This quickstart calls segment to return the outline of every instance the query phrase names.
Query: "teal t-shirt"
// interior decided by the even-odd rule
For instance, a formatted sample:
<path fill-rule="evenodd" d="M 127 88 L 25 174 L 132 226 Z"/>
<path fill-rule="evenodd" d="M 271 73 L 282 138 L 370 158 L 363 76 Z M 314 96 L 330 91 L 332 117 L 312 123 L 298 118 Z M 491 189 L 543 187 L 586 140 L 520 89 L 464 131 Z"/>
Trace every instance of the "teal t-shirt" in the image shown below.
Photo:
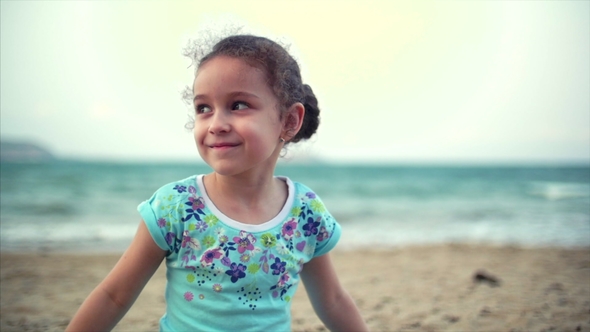
<path fill-rule="evenodd" d="M 167 272 L 166 301 L 167 305 L 166 312 L 160 321 L 160 330 L 168 331 L 291 331 L 291 301 L 300 280 L 299 274 L 306 262 L 331 250 L 338 242 L 341 232 L 340 226 L 326 209 L 319 197 L 307 187 L 284 177 L 278 177 L 286 182 L 289 188 L 286 202 L 279 214 L 271 220 L 259 225 L 243 224 L 226 216 L 217 209 L 207 195 L 203 183 L 203 174 L 165 185 L 148 200 L 139 205 L 138 209 L 156 244 L 168 253 L 166 258 Z"/>

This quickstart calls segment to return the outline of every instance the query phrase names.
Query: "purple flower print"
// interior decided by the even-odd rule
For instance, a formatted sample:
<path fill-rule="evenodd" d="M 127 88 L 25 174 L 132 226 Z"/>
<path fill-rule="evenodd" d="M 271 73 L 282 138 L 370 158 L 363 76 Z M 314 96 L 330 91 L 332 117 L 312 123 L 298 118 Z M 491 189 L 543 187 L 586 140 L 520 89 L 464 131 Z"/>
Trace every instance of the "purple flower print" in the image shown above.
<path fill-rule="evenodd" d="M 234 237 L 233 240 L 237 245 L 237 249 L 240 254 L 242 254 L 247 250 L 254 250 L 254 245 L 252 245 L 256 242 L 256 238 L 251 234 L 244 231 L 239 232 L 239 237 Z"/>
<path fill-rule="evenodd" d="M 200 198 L 189 197 L 188 200 L 190 201 L 185 203 L 185 204 L 190 206 L 195 210 L 204 208 L 204 204 L 202 198 L 198 197 Z"/>
<path fill-rule="evenodd" d="M 312 199 L 316 198 L 316 194 L 312 192 L 309 192 L 305 194 L 308 198 Z"/>
<path fill-rule="evenodd" d="M 279 257 L 275 258 L 275 263 L 274 263 L 270 266 L 273 270 L 272 274 L 274 275 L 278 275 L 285 272 L 286 266 L 286 262 L 282 262 Z"/>
<path fill-rule="evenodd" d="M 240 257 L 240 261 L 242 261 L 244 263 L 248 263 L 250 261 L 251 257 L 250 255 L 246 254 L 242 254 Z"/>
<path fill-rule="evenodd" d="M 199 214 L 205 215 L 205 214 L 202 210 L 204 207 L 203 199 L 200 197 L 197 198 L 193 197 L 189 197 L 187 202 L 184 203 L 189 206 L 191 207 L 185 210 L 187 212 L 187 216 L 180 219 L 184 222 L 190 220 L 193 216 L 196 220 L 200 221 L 201 220 Z"/>
<path fill-rule="evenodd" d="M 229 267 L 231 264 L 235 264 L 236 263 L 232 263 L 229 257 L 226 256 L 222 258 L 221 261 L 222 264 Z"/>
<path fill-rule="evenodd" d="M 202 232 L 206 230 L 208 226 L 204 221 L 200 221 L 196 223 L 196 226 L 195 224 L 197 230 L 199 230 L 199 232 Z"/>
<path fill-rule="evenodd" d="M 319 233 L 316 238 L 318 242 L 324 241 L 324 240 L 329 238 L 329 234 L 325 226 L 321 226 L 319 232 Z"/>
<path fill-rule="evenodd" d="M 188 193 L 195 194 L 196 194 L 196 188 L 193 186 L 189 186 L 188 191 L 190 192 Z"/>
<path fill-rule="evenodd" d="M 284 273 L 280 278 L 278 284 L 279 287 L 284 287 L 290 279 L 290 275 L 288 273 Z"/>
<path fill-rule="evenodd" d="M 282 235 L 286 240 L 290 240 L 292 238 L 294 230 L 295 230 L 297 226 L 297 222 L 293 219 L 290 219 L 290 220 L 283 224 L 282 231 Z"/>
<path fill-rule="evenodd" d="M 236 238 L 233 239 L 235 240 L 238 246 L 238 249 L 237 249 L 239 253 L 243 253 L 247 250 L 252 250 L 255 248 L 254 247 L 250 241 L 250 240 L 246 238 L 243 239 Z"/>
<path fill-rule="evenodd" d="M 175 233 L 171 232 L 167 232 L 165 236 L 165 239 L 167 243 L 170 247 L 171 251 L 178 253 L 181 247 L 182 237 L 178 238 L 177 238 Z"/>
<path fill-rule="evenodd" d="M 181 247 L 184 248 L 186 247 L 188 243 L 190 243 L 192 238 L 189 235 L 188 231 L 184 231 L 183 234 L 182 238 L 182 242 Z"/>
<path fill-rule="evenodd" d="M 171 232 L 168 232 L 165 237 L 166 241 L 168 245 L 173 245 L 176 239 L 175 233 Z"/>
<path fill-rule="evenodd" d="M 309 236 L 318 234 L 318 228 L 320 224 L 319 219 L 318 217 L 318 221 L 314 221 L 313 218 L 309 217 L 307 222 L 303 227 L 304 232 L 304 236 L 309 237 Z"/>
<path fill-rule="evenodd" d="M 226 274 L 232 277 L 230 279 L 232 283 L 236 283 L 240 278 L 245 278 L 245 274 L 246 266 L 242 264 L 231 263 L 230 270 L 226 270 Z"/>
<path fill-rule="evenodd" d="M 302 241 L 296 244 L 296 249 L 301 252 L 304 250 L 306 243 L 306 241 Z"/>
<path fill-rule="evenodd" d="M 203 266 L 210 266 L 213 262 L 214 259 L 218 259 L 222 257 L 224 253 L 218 248 L 214 248 L 216 249 L 207 250 L 202 256 L 200 261 Z"/>
<path fill-rule="evenodd" d="M 191 238 L 188 230 L 183 231 L 181 247 L 184 248 L 188 247 L 192 249 L 197 249 L 197 250 L 201 248 L 199 240 L 195 238 Z"/>
<path fill-rule="evenodd" d="M 165 227 L 167 222 L 166 221 L 164 218 L 160 218 L 157 220 L 157 224 L 160 228 Z"/>
<path fill-rule="evenodd" d="M 291 279 L 290 275 L 286 272 L 280 276 L 278 283 L 270 288 L 269 290 L 273 291 L 271 295 L 275 298 L 280 297 L 282 301 L 283 299 L 284 301 L 283 297 L 293 285 L 288 283 Z"/>
<path fill-rule="evenodd" d="M 176 185 L 173 189 L 173 190 L 177 190 L 178 193 L 186 192 L 186 187 L 181 185 Z"/>
<path fill-rule="evenodd" d="M 196 260 L 196 255 L 193 254 L 192 251 L 188 250 L 190 251 L 185 252 L 181 259 L 183 263 L 182 265 L 187 265 L 190 261 L 195 260 Z M 185 267 L 187 268 L 191 268 L 193 267 L 187 266 Z"/>

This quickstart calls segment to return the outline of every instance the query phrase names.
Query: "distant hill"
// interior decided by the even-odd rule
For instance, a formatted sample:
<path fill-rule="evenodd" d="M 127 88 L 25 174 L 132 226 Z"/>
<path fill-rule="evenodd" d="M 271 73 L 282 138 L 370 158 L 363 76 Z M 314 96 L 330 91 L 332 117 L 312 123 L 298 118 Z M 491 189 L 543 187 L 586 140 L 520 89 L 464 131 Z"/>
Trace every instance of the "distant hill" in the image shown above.
<path fill-rule="evenodd" d="M 4 141 L 0 141 L 0 162 L 46 162 L 56 160 L 55 156 L 49 151 L 36 144 L 27 142 Z"/>

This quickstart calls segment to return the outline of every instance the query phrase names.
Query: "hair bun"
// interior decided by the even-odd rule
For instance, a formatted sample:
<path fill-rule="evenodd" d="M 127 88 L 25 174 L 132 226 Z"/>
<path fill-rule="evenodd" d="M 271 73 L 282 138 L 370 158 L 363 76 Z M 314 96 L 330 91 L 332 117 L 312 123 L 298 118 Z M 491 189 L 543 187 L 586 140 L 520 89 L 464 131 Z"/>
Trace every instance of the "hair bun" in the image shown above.
<path fill-rule="evenodd" d="M 310 86 L 306 84 L 303 84 L 302 89 L 303 89 L 305 114 L 304 116 L 302 125 L 299 131 L 291 141 L 294 143 L 299 141 L 303 139 L 308 139 L 315 134 L 319 125 L 320 119 L 319 115 L 320 111 L 317 99 Z"/>

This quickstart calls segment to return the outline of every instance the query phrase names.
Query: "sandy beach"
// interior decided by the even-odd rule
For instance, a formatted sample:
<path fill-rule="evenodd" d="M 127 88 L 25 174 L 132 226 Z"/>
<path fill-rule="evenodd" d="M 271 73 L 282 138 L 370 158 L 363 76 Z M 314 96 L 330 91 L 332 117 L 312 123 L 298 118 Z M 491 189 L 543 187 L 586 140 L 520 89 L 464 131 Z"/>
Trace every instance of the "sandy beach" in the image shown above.
<path fill-rule="evenodd" d="M 454 245 L 398 248 L 385 251 L 334 251 L 332 255 L 342 282 L 356 301 L 371 330 L 376 331 L 590 331 L 590 249 L 569 250 L 556 248 L 528 249 L 509 247 Z M 118 259 L 118 255 L 94 254 L 83 255 L 50 253 L 18 254 L 1 253 L 1 306 L 0 331 L 62 331 L 83 300 L 108 272 Z M 165 266 L 161 266 L 129 312 L 117 326 L 114 331 L 158 331 L 158 321 L 164 310 Z M 300 287 L 293 303 L 293 331 L 320 331 L 325 329 L 314 313 L 307 299 L 304 288 Z"/>

